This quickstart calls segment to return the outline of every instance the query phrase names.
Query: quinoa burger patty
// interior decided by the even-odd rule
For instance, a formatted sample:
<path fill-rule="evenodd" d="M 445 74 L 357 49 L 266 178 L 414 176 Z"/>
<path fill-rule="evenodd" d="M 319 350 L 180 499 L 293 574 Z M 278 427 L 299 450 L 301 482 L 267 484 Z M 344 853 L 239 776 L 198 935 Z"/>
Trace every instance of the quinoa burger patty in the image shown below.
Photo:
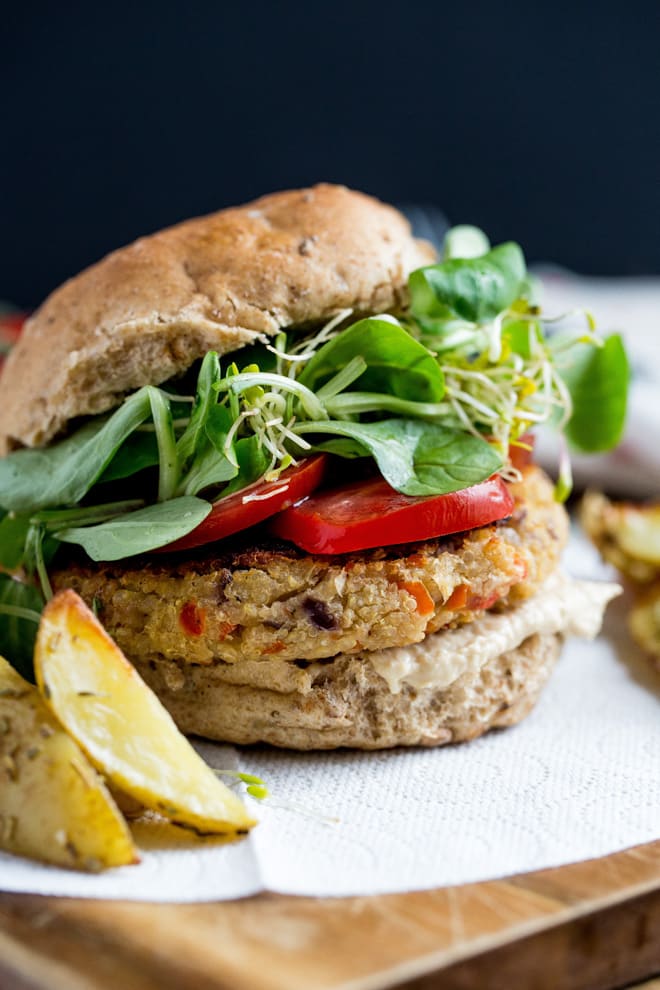
<path fill-rule="evenodd" d="M 556 567 L 567 533 L 566 512 L 552 499 L 552 486 L 540 468 L 528 468 L 521 482 L 512 486 L 517 508 L 509 520 L 452 536 L 414 544 L 331 557 L 308 555 L 291 545 L 273 541 L 226 549 L 221 556 L 208 553 L 179 560 L 173 557 L 101 566 L 73 565 L 52 575 L 54 589 L 73 588 L 97 611 L 106 628 L 133 662 L 165 659 L 178 664 L 212 664 L 216 662 L 312 660 L 415 643 L 439 629 L 469 622 L 486 608 L 507 606 L 531 596 Z"/>

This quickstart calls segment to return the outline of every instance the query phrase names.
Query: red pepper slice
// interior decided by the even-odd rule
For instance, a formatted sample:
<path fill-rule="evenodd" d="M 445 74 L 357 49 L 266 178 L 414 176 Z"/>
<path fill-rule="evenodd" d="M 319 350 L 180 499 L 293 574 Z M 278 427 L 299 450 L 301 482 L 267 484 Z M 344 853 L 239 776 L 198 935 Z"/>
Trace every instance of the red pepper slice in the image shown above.
<path fill-rule="evenodd" d="M 508 488 L 499 476 L 494 476 L 484 482 L 450 494 L 426 497 L 412 497 L 401 494 L 381 479 L 347 485 L 336 489 L 315 493 L 275 516 L 269 526 L 271 532 L 310 553 L 333 554 L 350 552 L 387 545 L 419 541 L 469 530 L 509 516 L 514 509 L 514 501 Z"/>
<path fill-rule="evenodd" d="M 208 516 L 193 530 L 185 536 L 161 548 L 156 552 L 186 550 L 221 539 L 261 522 L 276 513 L 305 497 L 321 483 L 326 468 L 327 456 L 322 454 L 309 457 L 299 464 L 282 472 L 277 480 L 270 482 L 259 482 L 219 500 L 214 505 Z"/>
<path fill-rule="evenodd" d="M 9 351 L 17 341 L 28 314 L 23 313 L 13 313 L 0 314 L 0 369 L 1 369 Z"/>

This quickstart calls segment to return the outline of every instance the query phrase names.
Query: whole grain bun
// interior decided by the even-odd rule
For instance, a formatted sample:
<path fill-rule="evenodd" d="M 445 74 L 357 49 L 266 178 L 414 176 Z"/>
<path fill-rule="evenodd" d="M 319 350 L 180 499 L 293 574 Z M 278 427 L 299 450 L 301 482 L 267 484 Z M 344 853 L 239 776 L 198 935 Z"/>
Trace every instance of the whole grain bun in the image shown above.
<path fill-rule="evenodd" d="M 309 189 L 271 194 L 244 206 L 193 219 L 144 238 L 113 253 L 57 289 L 27 323 L 21 339 L 7 361 L 0 382 L 0 454 L 19 446 L 42 446 L 63 430 L 70 418 L 102 412 L 116 405 L 126 393 L 146 384 L 157 384 L 183 371 L 212 348 L 223 354 L 286 327 L 317 323 L 346 307 L 363 314 L 400 310 L 405 304 L 408 272 L 433 260 L 433 248 L 411 236 L 409 224 L 398 211 L 372 198 L 341 186 L 322 184 Z"/>
<path fill-rule="evenodd" d="M 150 684 L 185 733 L 241 744 L 263 742 L 290 749 L 305 750 L 350 747 L 368 750 L 417 745 L 436 746 L 474 739 L 490 729 L 515 725 L 531 711 L 560 653 L 562 636 L 534 634 L 515 649 L 503 653 L 474 672 L 467 672 L 445 688 L 416 690 L 405 683 L 397 695 L 369 662 L 368 654 L 344 655 L 300 667 L 294 663 L 245 661 L 208 667 L 157 659 L 133 662 L 144 679 Z M 426 638 L 425 644 L 432 655 L 436 633 Z"/>

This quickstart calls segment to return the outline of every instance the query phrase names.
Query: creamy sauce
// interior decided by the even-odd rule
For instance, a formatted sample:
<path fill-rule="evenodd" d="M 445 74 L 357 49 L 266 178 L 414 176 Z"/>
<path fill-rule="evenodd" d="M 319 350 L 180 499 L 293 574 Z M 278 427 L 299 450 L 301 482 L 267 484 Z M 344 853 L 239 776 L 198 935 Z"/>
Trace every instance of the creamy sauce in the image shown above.
<path fill-rule="evenodd" d="M 387 683 L 392 694 L 398 694 L 404 682 L 418 689 L 443 689 L 466 672 L 475 672 L 492 659 L 519 646 L 525 639 L 536 633 L 546 634 L 559 633 L 593 639 L 600 629 L 605 608 L 608 602 L 621 593 L 620 585 L 573 579 L 557 572 L 547 581 L 536 595 L 509 612 L 499 614 L 490 612 L 469 624 L 453 630 L 442 630 L 427 637 L 421 643 L 371 652 L 365 656 Z"/>

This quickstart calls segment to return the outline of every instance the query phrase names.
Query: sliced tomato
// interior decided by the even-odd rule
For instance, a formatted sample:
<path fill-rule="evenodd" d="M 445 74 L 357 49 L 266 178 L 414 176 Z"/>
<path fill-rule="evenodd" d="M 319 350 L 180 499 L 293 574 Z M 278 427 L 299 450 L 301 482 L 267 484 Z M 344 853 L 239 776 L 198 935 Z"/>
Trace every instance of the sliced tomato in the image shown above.
<path fill-rule="evenodd" d="M 193 530 L 185 536 L 161 548 L 157 552 L 186 550 L 216 541 L 259 523 L 303 498 L 319 486 L 324 476 L 328 455 L 316 455 L 306 459 L 300 464 L 286 470 L 274 482 L 259 482 L 219 500 L 205 519 Z"/>
<path fill-rule="evenodd" d="M 534 450 L 534 435 L 530 433 L 526 433 L 509 446 L 509 457 L 514 468 L 521 470 L 532 463 Z"/>
<path fill-rule="evenodd" d="M 20 333 L 27 318 L 27 313 L 9 312 L 11 313 L 0 313 L 0 336 L 13 341 L 17 340 Z"/>
<path fill-rule="evenodd" d="M 535 436 L 531 433 L 525 433 L 518 438 L 518 440 L 511 442 L 508 448 L 508 455 L 511 465 L 518 470 L 521 471 L 532 463 L 533 459 Z M 494 442 L 494 438 L 487 438 L 488 442 Z"/>
<path fill-rule="evenodd" d="M 0 370 L 4 362 L 9 351 L 16 342 L 19 336 L 27 316 L 25 313 L 11 313 L 0 314 Z"/>
<path fill-rule="evenodd" d="M 294 543 L 307 552 L 326 554 L 344 553 L 382 546 L 423 540 L 472 529 L 506 517 L 513 511 L 514 501 L 508 488 L 498 475 L 483 482 L 451 494 L 426 497 L 412 497 L 401 494 L 382 479 L 352 484 L 314 494 L 275 516 L 269 526 L 271 533 Z"/>

